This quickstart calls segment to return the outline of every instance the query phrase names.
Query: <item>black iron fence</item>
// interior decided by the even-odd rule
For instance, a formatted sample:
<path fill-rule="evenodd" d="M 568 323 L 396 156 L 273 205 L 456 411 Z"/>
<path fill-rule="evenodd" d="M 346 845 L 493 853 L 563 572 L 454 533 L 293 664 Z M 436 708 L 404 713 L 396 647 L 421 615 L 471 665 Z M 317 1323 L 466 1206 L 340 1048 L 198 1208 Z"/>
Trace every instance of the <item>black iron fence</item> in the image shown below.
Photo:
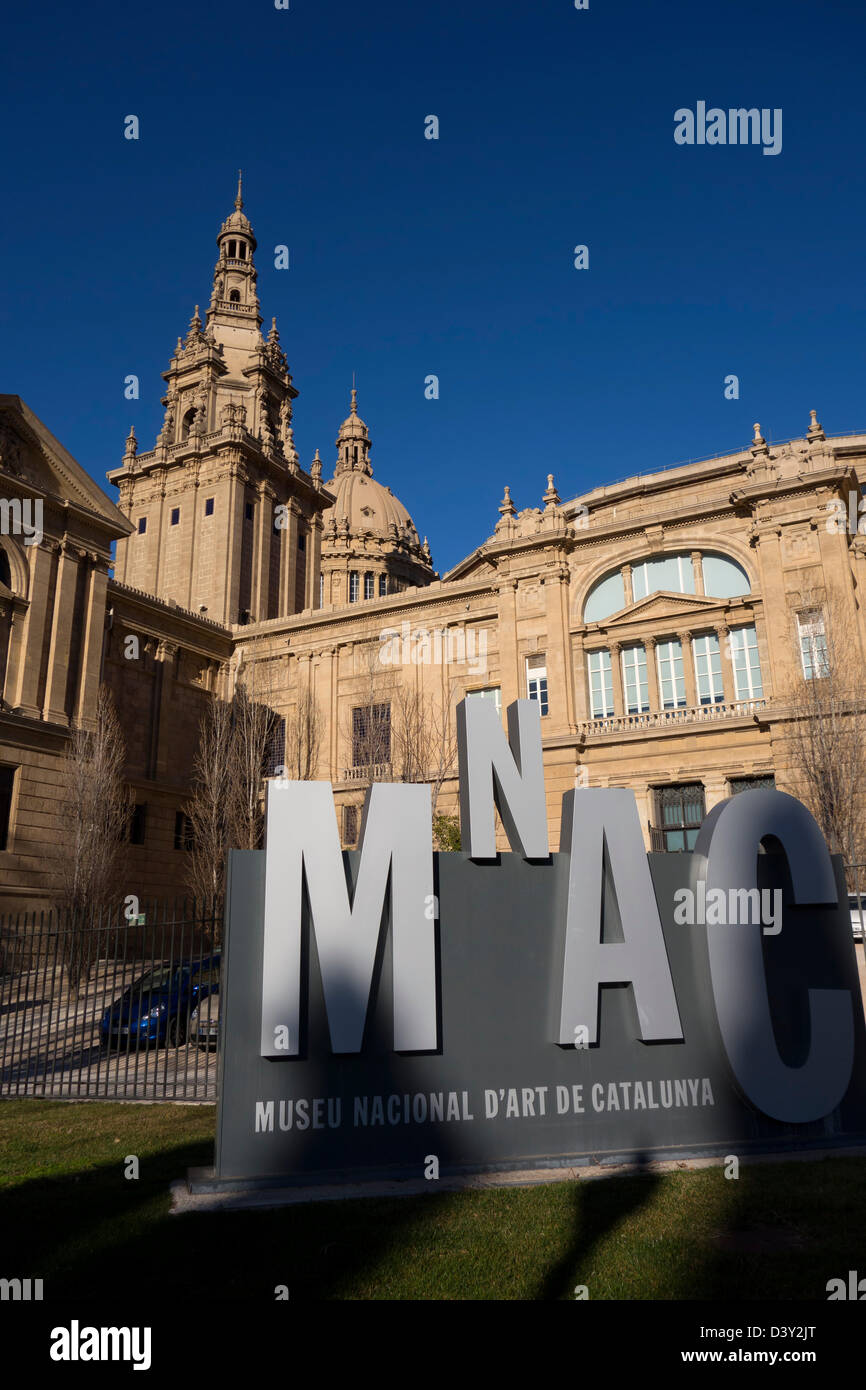
<path fill-rule="evenodd" d="M 222 907 L 186 903 L 146 907 L 131 923 L 121 915 L 83 921 L 67 914 L 29 913 L 0 917 L 0 1096 L 132 1100 L 216 1100 Z M 866 917 L 866 864 L 846 865 L 853 935 L 858 943 L 863 942 Z"/>
<path fill-rule="evenodd" d="M 130 923 L 120 912 L 86 920 L 67 913 L 25 913 L 0 918 L 0 1096 L 150 1100 L 212 1100 L 216 1099 L 222 908 L 186 902 L 181 904 L 144 907 Z"/>

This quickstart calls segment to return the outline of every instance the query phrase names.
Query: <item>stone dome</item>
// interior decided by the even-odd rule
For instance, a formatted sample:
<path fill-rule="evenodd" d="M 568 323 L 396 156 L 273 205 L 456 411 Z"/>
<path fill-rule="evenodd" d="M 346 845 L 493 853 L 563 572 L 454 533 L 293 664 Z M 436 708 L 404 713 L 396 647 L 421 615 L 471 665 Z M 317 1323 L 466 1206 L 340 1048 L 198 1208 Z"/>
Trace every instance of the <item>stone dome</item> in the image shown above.
<path fill-rule="evenodd" d="M 426 540 L 422 544 L 417 530 L 405 506 L 388 488 L 374 478 L 370 460 L 371 438 L 366 424 L 357 413 L 357 391 L 352 387 L 351 412 L 340 428 L 336 442 L 337 457 L 332 478 L 324 486 L 335 498 L 335 503 L 323 513 L 322 558 L 323 587 L 333 601 L 356 601 L 360 595 L 359 574 L 363 569 L 365 598 L 374 596 L 366 590 L 376 584 L 379 596 L 411 586 L 428 584 L 433 576 L 432 559 Z"/>
<path fill-rule="evenodd" d="M 392 525 L 414 545 L 419 545 L 418 533 L 407 510 L 388 488 L 379 483 L 370 473 L 359 469 L 339 471 L 324 487 L 336 497 L 335 505 L 322 514 L 326 532 L 333 518 L 340 529 L 344 518 L 348 518 L 350 534 L 358 535 L 366 531 L 383 536 L 391 534 Z"/>

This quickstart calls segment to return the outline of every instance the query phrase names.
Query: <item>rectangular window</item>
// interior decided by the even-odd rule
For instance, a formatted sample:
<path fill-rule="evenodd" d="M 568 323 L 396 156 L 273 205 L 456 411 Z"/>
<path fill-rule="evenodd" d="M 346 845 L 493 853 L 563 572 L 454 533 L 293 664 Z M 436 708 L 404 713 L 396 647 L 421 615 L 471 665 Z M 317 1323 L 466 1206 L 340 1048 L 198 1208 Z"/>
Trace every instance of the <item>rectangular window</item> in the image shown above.
<path fill-rule="evenodd" d="M 808 679 L 825 677 L 829 672 L 829 663 L 823 615 L 818 609 L 798 614 L 798 629 L 804 678 Z"/>
<path fill-rule="evenodd" d="M 358 808 L 354 806 L 345 806 L 343 809 L 343 838 L 346 845 L 352 845 L 356 843 L 358 836 Z"/>
<path fill-rule="evenodd" d="M 249 501 L 245 503 L 245 519 L 252 522 L 254 511 L 253 503 Z"/>
<path fill-rule="evenodd" d="M 478 690 L 470 691 L 466 691 L 466 699 L 486 699 L 491 700 L 494 704 L 496 709 L 497 715 L 501 716 L 501 687 L 489 687 Z"/>
<path fill-rule="evenodd" d="M 349 576 L 349 602 L 353 603 L 358 601 L 359 591 L 359 578 L 358 573 L 353 571 Z"/>
<path fill-rule="evenodd" d="M 353 709 L 352 749 L 353 767 L 366 767 L 374 765 L 388 765 L 391 760 L 391 736 L 390 703 L 381 703 Z"/>
<path fill-rule="evenodd" d="M 750 626 L 731 630 L 730 639 L 735 681 L 735 695 L 738 700 L 761 698 L 763 694 L 761 673 L 757 645 L 756 626 Z"/>
<path fill-rule="evenodd" d="M 180 507 L 171 508 L 170 520 L 170 524 L 174 526 L 179 524 L 180 516 Z"/>
<path fill-rule="evenodd" d="M 590 705 L 592 718 L 612 717 L 614 711 L 611 657 L 608 649 L 587 653 L 587 660 L 590 694 Z"/>
<path fill-rule="evenodd" d="M 205 515 L 210 516 L 214 514 L 214 497 L 206 498 L 205 505 Z"/>
<path fill-rule="evenodd" d="M 546 667 L 546 659 L 544 655 L 534 655 L 526 658 L 526 670 L 527 698 L 539 701 L 541 716 L 546 716 L 548 712 L 548 685 Z"/>
<path fill-rule="evenodd" d="M 183 811 L 176 811 L 175 823 L 174 844 L 175 849 L 188 851 L 193 848 L 193 841 L 192 824 L 188 816 Z"/>
<path fill-rule="evenodd" d="M 8 765 L 0 765 L 0 852 L 8 848 L 12 801 L 16 768 Z"/>
<path fill-rule="evenodd" d="M 729 779 L 730 792 L 733 796 L 744 791 L 770 789 L 775 789 L 775 778 L 772 773 L 759 776 L 745 777 L 733 777 Z"/>
<path fill-rule="evenodd" d="M 719 639 L 716 634 L 709 634 L 694 637 L 692 641 L 695 668 L 696 686 L 699 704 L 705 705 L 723 702 L 724 696 Z"/>
<path fill-rule="evenodd" d="M 645 648 L 641 645 L 624 649 L 621 654 L 623 686 L 626 710 L 629 715 L 649 711 L 647 667 Z"/>
<path fill-rule="evenodd" d="M 686 700 L 682 650 L 680 640 L 672 640 L 664 642 L 659 642 L 656 647 L 660 701 L 662 709 L 667 710 L 686 706 Z"/>
<path fill-rule="evenodd" d="M 129 843 L 133 845 L 142 845 L 145 843 L 147 803 L 140 803 L 135 805 L 129 824 Z"/>
<path fill-rule="evenodd" d="M 142 535 L 146 533 L 147 519 L 146 517 L 141 517 L 138 521 L 138 534 Z"/>
<path fill-rule="evenodd" d="M 301 531 L 298 536 L 298 548 L 300 552 L 305 552 L 306 548 L 306 532 Z"/>
<path fill-rule="evenodd" d="M 267 736 L 264 755 L 263 777 L 267 778 L 285 775 L 285 734 L 286 726 L 284 718 L 273 716 Z"/>
<path fill-rule="evenodd" d="M 372 573 L 365 573 L 364 580 L 364 599 L 371 599 L 374 597 L 374 577 Z"/>
<path fill-rule="evenodd" d="M 652 829 L 652 849 L 670 853 L 694 849 L 700 827 L 705 815 L 704 787 L 701 783 L 677 785 L 656 789 L 655 797 L 658 825 Z"/>
<path fill-rule="evenodd" d="M 381 574 L 378 581 L 378 588 L 379 596 L 386 596 L 388 591 L 387 575 Z"/>

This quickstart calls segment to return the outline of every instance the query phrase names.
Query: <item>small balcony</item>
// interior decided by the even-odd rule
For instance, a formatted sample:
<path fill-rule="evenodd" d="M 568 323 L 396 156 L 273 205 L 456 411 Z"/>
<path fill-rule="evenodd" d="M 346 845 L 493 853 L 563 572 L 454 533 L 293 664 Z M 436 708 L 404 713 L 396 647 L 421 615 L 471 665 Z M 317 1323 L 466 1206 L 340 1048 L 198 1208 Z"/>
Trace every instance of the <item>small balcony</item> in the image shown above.
<path fill-rule="evenodd" d="M 592 738 L 655 731 L 662 731 L 681 726 L 713 724 L 735 719 L 755 719 L 769 706 L 769 700 L 763 698 L 735 701 L 623 715 L 615 715 L 583 721 L 579 726 L 581 734 L 586 738 Z"/>
<path fill-rule="evenodd" d="M 362 784 L 371 782 L 392 780 L 392 765 L 388 763 L 378 763 L 342 769 L 340 783 Z"/>

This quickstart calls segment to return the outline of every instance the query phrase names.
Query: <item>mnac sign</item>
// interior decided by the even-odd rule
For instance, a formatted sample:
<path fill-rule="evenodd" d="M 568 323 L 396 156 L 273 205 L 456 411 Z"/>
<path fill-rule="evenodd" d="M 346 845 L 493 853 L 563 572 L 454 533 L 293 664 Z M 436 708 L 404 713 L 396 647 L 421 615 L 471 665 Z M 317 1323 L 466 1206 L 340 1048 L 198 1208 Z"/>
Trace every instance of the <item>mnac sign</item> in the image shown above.
<path fill-rule="evenodd" d="M 468 701 L 458 706 L 462 853 L 432 854 L 430 789 L 420 785 L 376 784 L 367 795 L 359 851 L 341 852 L 330 783 L 270 783 L 266 850 L 231 855 L 221 1013 L 221 1089 L 214 1179 L 292 1182 L 379 1175 L 422 1176 L 434 1156 L 439 1171 L 569 1164 L 605 1155 L 663 1154 L 690 1148 L 732 1150 L 843 1141 L 866 1133 L 866 1036 L 843 873 L 803 804 L 776 790 L 745 792 L 717 806 L 705 820 L 693 854 L 645 854 L 633 793 L 620 789 L 580 789 L 564 796 L 560 852 L 548 844 L 538 705 L 520 700 L 508 710 L 508 736 L 488 702 Z M 497 808 L 513 852 L 498 854 L 494 845 Z"/>

